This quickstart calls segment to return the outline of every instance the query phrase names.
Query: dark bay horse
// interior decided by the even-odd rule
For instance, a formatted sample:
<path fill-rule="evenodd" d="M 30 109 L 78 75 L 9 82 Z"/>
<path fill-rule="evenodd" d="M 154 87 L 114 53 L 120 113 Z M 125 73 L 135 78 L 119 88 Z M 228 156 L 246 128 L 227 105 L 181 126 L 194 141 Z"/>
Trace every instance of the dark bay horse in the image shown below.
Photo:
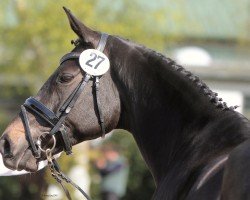
<path fill-rule="evenodd" d="M 110 70 L 100 78 L 100 98 L 106 133 L 118 127 L 127 130 L 132 133 L 153 176 L 156 184 L 156 190 L 152 199 L 165 200 L 175 200 L 179 199 L 196 200 L 241 200 L 250 199 L 250 140 L 250 123 L 244 116 L 235 111 L 233 107 L 229 107 L 204 83 L 196 76 L 171 60 L 156 52 L 145 47 L 119 37 L 109 35 L 107 41 L 104 52 L 110 61 Z M 65 119 L 65 124 L 71 145 L 102 136 L 102 131 L 99 125 L 98 109 L 96 104 L 92 85 L 90 80 L 76 102 L 70 113 Z M 86 73 L 80 69 L 78 59 L 71 58 L 62 63 L 46 82 L 34 98 L 56 113 L 78 85 Z M 44 156 L 38 159 L 34 156 L 28 140 L 21 112 L 9 125 L 2 136 L 0 142 L 0 150 L 4 159 L 4 163 L 8 168 L 36 172 L 39 159 L 45 159 Z M 72 52 L 79 53 L 87 49 L 96 49 L 100 40 L 101 33 L 94 31 L 87 27 L 76 18 L 65 8 L 72 29 L 79 37 Z M 50 125 L 28 109 L 27 113 L 32 139 L 36 140 L 42 134 L 51 130 Z M 63 151 L 61 139 L 57 137 L 58 141 L 54 153 Z"/>

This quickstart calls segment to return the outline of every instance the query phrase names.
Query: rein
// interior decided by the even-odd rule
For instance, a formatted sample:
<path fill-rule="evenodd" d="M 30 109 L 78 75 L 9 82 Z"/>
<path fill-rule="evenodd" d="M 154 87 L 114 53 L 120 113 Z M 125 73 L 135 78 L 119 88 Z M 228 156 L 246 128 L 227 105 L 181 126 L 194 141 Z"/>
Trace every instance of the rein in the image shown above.
<path fill-rule="evenodd" d="M 103 114 L 101 108 L 101 104 L 99 96 L 99 88 L 100 84 L 99 80 L 102 74 L 106 73 L 105 72 L 98 75 L 92 74 L 85 70 L 87 72 L 79 84 L 69 96 L 60 108 L 56 114 L 52 111 L 45 105 L 33 97 L 29 97 L 21 107 L 21 113 L 23 117 L 23 123 L 25 128 L 26 136 L 33 154 L 36 159 L 41 158 L 41 152 L 45 153 L 48 164 L 50 170 L 52 175 L 56 180 L 62 187 L 68 199 L 71 200 L 70 194 L 67 189 L 63 184 L 63 182 L 69 183 L 83 194 L 87 200 L 90 200 L 89 196 L 76 184 L 63 173 L 60 169 L 59 165 L 55 159 L 52 154 L 54 149 L 56 145 L 56 140 L 55 135 L 60 135 L 62 139 L 63 143 L 63 148 L 67 155 L 72 154 L 72 148 L 65 123 L 66 118 L 74 106 L 77 100 L 87 84 L 89 80 L 93 80 L 93 88 L 96 94 L 94 95 L 97 107 L 98 115 L 98 120 L 101 128 L 102 136 L 103 138 L 105 135 L 105 126 Z M 41 146 L 41 135 L 35 142 L 31 135 L 29 120 L 27 114 L 27 110 L 31 111 L 33 115 L 38 116 L 45 121 L 51 126 L 51 131 L 44 134 L 49 135 L 53 138 L 53 146 L 44 150 Z M 81 53 L 71 52 L 62 57 L 60 61 L 60 65 L 64 62 L 71 59 L 81 59 L 81 58 Z M 103 52 L 105 48 L 108 37 L 108 35 L 102 32 L 101 38 L 98 45 L 96 51 Z M 81 60 L 80 61 L 81 66 Z"/>

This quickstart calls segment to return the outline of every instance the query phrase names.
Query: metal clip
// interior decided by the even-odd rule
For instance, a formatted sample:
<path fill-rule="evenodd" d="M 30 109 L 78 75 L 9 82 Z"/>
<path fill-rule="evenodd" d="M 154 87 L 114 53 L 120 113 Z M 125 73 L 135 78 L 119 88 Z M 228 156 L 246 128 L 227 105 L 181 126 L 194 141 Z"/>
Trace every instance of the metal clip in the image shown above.
<path fill-rule="evenodd" d="M 41 137 L 45 135 L 43 134 L 44 135 L 39 136 L 39 137 L 36 143 L 38 147 L 42 152 L 47 153 L 47 150 L 50 150 L 51 152 L 55 149 L 56 143 L 56 139 L 54 135 L 50 135 L 53 139 L 53 144 L 51 148 L 46 149 L 46 150 L 41 147 Z M 44 134 L 49 134 L 50 133 L 46 133 Z"/>

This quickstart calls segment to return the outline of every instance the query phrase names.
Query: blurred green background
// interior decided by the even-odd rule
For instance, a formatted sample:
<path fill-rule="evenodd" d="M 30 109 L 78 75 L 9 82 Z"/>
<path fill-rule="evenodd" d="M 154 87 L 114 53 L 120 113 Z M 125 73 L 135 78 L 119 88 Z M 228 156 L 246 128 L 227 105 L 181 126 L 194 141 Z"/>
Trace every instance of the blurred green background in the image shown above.
<path fill-rule="evenodd" d="M 153 49 L 175 59 L 206 81 L 209 86 L 225 95 L 229 100 L 234 99 L 233 104 L 239 104 L 241 107 L 239 111 L 250 117 L 250 35 L 250 0 L 223 0 L 219 1 L 213 0 L 206 1 L 194 0 L 160 0 L 156 1 L 146 0 L 76 0 L 72 1 L 60 0 L 53 1 L 49 0 L 36 1 L 30 0 L 0 0 L 0 7 L 0 107 L 0 129 L 2 133 L 8 122 L 18 113 L 20 104 L 30 95 L 34 95 L 58 65 L 59 58 L 74 47 L 69 42 L 76 37 L 70 28 L 62 6 L 70 8 L 76 16 L 93 29 L 124 37 Z M 108 140 L 121 146 L 123 154 L 127 157 L 130 167 L 129 180 L 125 199 L 131 200 L 135 199 L 140 200 L 150 199 L 154 190 L 154 182 L 142 159 L 138 149 L 131 135 L 122 131 L 116 131 Z M 17 177 L 0 177 L 0 199 L 57 199 L 46 197 L 48 187 L 54 183 L 45 169 L 41 172 Z M 63 156 L 60 160 L 64 171 L 69 172 L 71 168 L 79 162 L 75 157 L 79 158 L 84 157 L 88 158 L 83 167 L 90 173 L 91 187 L 91 196 L 95 199 L 99 199 L 98 186 L 98 175 L 89 163 L 94 154 L 92 148 L 88 148 L 93 144 L 86 143 L 84 147 L 79 147 L 75 152 L 79 155 L 72 157 Z M 79 153 L 83 148 L 85 151 L 84 155 Z"/>

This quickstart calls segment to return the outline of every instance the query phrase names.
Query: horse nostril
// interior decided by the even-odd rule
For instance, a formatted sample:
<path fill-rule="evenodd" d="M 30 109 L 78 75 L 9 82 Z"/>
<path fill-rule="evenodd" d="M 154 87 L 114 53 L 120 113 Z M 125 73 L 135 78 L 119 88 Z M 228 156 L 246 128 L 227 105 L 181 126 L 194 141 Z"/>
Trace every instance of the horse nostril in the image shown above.
<path fill-rule="evenodd" d="M 13 153 L 12 155 L 11 150 L 10 142 L 5 138 L 4 140 L 3 147 L 3 157 L 5 158 L 9 158 L 13 157 Z"/>

